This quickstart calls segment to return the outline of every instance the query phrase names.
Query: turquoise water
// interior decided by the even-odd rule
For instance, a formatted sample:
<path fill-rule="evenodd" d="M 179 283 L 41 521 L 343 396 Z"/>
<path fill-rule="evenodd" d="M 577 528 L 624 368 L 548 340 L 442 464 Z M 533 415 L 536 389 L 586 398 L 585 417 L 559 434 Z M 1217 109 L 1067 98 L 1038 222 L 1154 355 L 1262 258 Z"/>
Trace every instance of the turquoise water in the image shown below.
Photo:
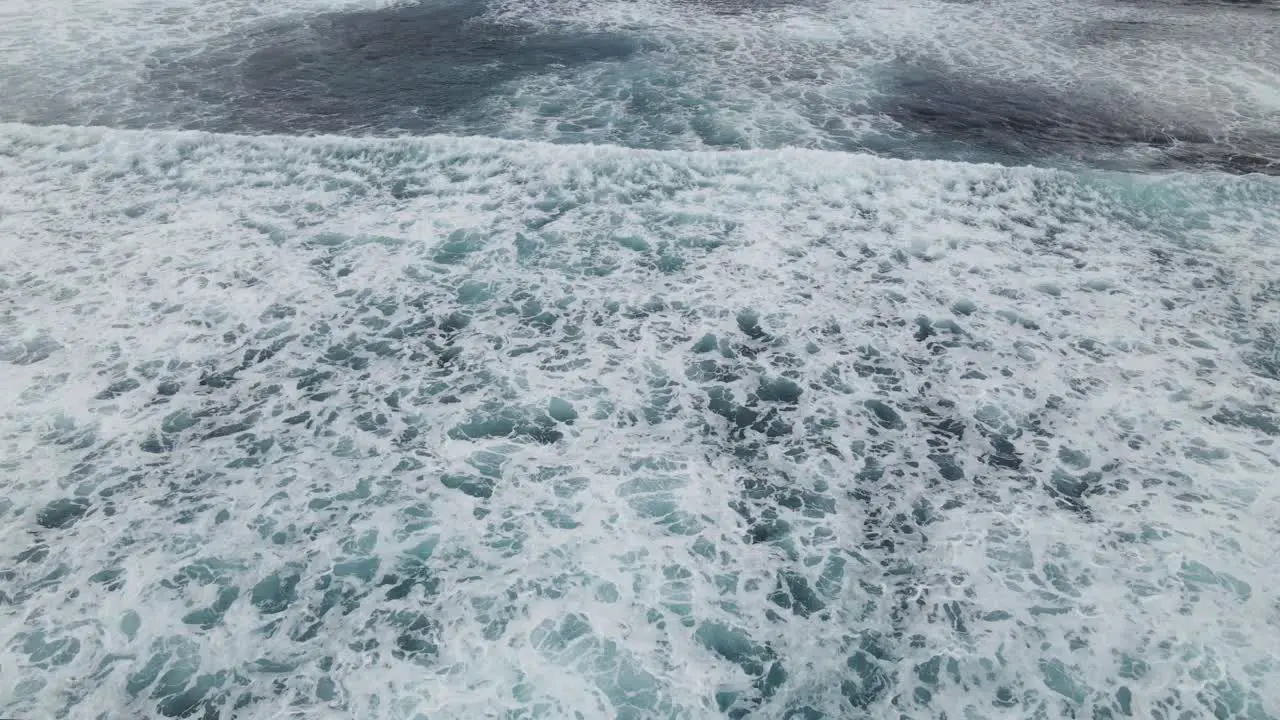
<path fill-rule="evenodd" d="M 994 145 L 970 150 L 1005 164 L 883 157 L 794 139 L 709 150 L 676 131 L 661 142 L 624 142 L 627 130 L 660 118 L 629 113 L 608 146 L 543 136 L 493 110 L 503 136 L 305 137 L 262 126 L 236 134 L 183 130 L 210 121 L 197 102 L 181 117 L 127 81 L 136 67 L 125 57 L 84 76 L 119 80 L 118 128 L 85 118 L 10 117 L 0 128 L 0 408 L 0 711 L 4 717 L 391 718 L 1276 718 L 1280 601 L 1267 573 L 1278 550 L 1280 182 L 1209 164 L 1154 176 L 1073 151 L 1029 167 Z M 181 49 L 251 29 L 274 38 L 313 9 L 123 4 L 77 18 L 56 4 L 44 18 L 10 7 L 10 28 L 90 55 L 100 47 Z M 840 7 L 561 7 L 598 38 L 650 16 L 650 35 L 695 11 L 772 48 L 790 33 L 841 46 Z M 653 50 L 648 36 L 550 70 L 478 63 L 492 88 L 433 119 L 444 126 L 538 88 L 558 72 L 610 73 Z M 945 157 L 962 135 L 913 134 L 885 135 L 884 155 Z M 858 5 L 865 18 L 970 17 L 972 6 L 926 4 L 889 9 Z M 8 115 L 88 101 L 44 98 L 20 71 L 3 78 L 27 100 Z M 66 55 L 41 56 L 6 30 L 17 65 L 74 65 Z M 902 22 L 874 32 L 946 38 L 956 28 Z M 707 103 L 728 127 L 745 128 L 721 100 Z M 37 37 L 42 21 L 68 29 Z"/>

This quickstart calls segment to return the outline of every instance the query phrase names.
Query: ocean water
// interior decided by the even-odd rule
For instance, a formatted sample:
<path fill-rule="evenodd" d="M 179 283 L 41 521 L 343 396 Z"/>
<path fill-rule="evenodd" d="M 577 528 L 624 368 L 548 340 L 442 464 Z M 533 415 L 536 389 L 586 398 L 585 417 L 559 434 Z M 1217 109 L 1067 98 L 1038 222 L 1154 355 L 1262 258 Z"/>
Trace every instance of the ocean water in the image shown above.
<path fill-rule="evenodd" d="M 0 3 L 0 660 L 0 716 L 11 718 L 700 719 L 1280 718 L 1280 304 L 1280 5 L 1270 2 L 599 0 L 392 3 L 331 0 L 56 0 Z"/>

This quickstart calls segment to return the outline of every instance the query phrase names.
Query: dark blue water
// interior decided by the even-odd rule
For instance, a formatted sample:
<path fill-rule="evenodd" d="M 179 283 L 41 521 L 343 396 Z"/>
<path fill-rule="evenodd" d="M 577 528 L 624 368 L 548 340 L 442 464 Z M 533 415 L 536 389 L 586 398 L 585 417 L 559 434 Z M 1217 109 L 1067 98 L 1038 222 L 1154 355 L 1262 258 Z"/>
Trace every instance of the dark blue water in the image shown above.
<path fill-rule="evenodd" d="M 1235 173 L 1279 173 L 1280 135 L 1273 125 L 1231 117 L 1229 127 L 1203 120 L 1203 111 L 1230 113 L 1230 108 L 1203 108 L 1189 115 L 1168 111 L 1169 100 L 1107 80 L 1105 67 L 1088 82 L 1052 76 L 1005 77 L 967 65 L 901 54 L 866 64 L 870 85 L 855 92 L 810 55 L 830 51 L 827 63 L 847 62 L 838 49 L 782 48 L 778 64 L 760 66 L 761 77 L 733 76 L 733 60 L 719 57 L 734 41 L 707 46 L 689 37 L 639 26 L 595 30 L 567 23 L 532 22 L 495 16 L 483 3 L 432 2 L 374 10 L 325 13 L 264 22 L 189 46 L 178 44 L 145 58 L 143 77 L 127 105 L 105 111 L 118 126 L 196 129 L 234 133 L 382 135 L 448 133 L 600 143 L 661 149 L 803 146 L 897 157 L 1153 170 L 1206 168 Z M 1135 2 L 1144 19 L 1131 21 L 1087 20 L 1069 37 L 1046 39 L 1060 52 L 1161 43 L 1206 43 L 1205 34 L 1188 34 L 1186 22 L 1162 23 L 1159 6 Z M 676 7 L 705 12 L 706 22 L 773 23 L 780 9 L 795 12 L 810 5 L 684 4 Z M 1252 42 L 1280 49 L 1274 30 L 1264 26 L 1276 16 L 1270 3 L 1245 3 L 1216 9 L 1262 23 L 1265 34 Z M 28 107 L 10 106 L 9 118 L 75 124 L 84 112 L 76 107 Z M 792 114 L 774 120 L 753 118 L 753 109 L 781 104 Z M 690 70 L 706 60 L 713 70 Z"/>

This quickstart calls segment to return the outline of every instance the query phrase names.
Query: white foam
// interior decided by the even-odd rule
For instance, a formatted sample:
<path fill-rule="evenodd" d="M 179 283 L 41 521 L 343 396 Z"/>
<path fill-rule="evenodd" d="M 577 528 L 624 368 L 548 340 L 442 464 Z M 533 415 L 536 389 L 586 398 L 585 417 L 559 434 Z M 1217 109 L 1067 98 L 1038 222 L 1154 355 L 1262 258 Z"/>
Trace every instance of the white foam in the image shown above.
<path fill-rule="evenodd" d="M 438 137 L 407 140 L 257 138 L 5 125 L 1 133 L 0 188 L 0 284 L 6 336 L 0 379 L 12 399 L 0 416 L 6 478 L 1 543 L 0 712 L 13 717 L 145 715 L 206 674 L 223 717 L 720 717 L 716 693 L 740 692 L 751 717 L 780 717 L 805 705 L 833 716 L 889 714 L 1075 717 L 1116 705 L 1123 684 L 1136 717 L 1208 712 L 1197 692 L 1261 716 L 1278 713 L 1273 650 L 1280 642 L 1280 612 L 1267 573 L 1277 547 L 1274 437 L 1223 412 L 1275 416 L 1276 380 L 1255 357 L 1278 320 L 1266 286 L 1276 275 L 1278 183 L 1260 178 L 1092 175 L 798 151 L 685 154 Z M 712 405 L 713 392 L 758 393 L 760 380 L 790 374 L 801 389 L 794 407 L 765 401 L 794 431 L 736 430 Z M 771 599 L 781 573 L 804 579 L 822 608 L 800 615 Z M 1044 489 L 1056 473 L 1101 472 L 1074 511 Z M 298 576 L 297 600 L 276 607 L 252 590 L 272 574 Z M 556 442 L 537 418 L 557 396 L 579 413 Z M 500 408 L 518 429 L 510 438 L 457 429 Z M 984 430 L 1016 443 L 1022 467 L 991 466 Z M 49 503 L 81 496 L 88 512 L 68 527 L 50 529 Z M 881 427 L 863 404 L 878 399 L 897 409 L 901 427 Z M 932 349 L 914 337 L 922 314 L 953 347 Z M 964 425 L 958 440 L 928 430 L 926 410 Z M 965 477 L 944 481 L 931 452 L 950 453 Z M 708 332 L 737 358 L 693 350 Z M 770 539 L 763 512 L 790 523 L 789 536 Z M 853 706 L 857 679 L 888 686 Z M 749 308 L 773 340 L 747 338 Z M 862 474 L 865 457 L 879 457 L 883 479 Z M 267 359 L 245 356 L 292 336 Z M 776 658 L 788 680 L 764 680 Z M 697 377 L 714 358 L 721 379 Z M 423 583 L 386 596 L 413 576 Z"/>

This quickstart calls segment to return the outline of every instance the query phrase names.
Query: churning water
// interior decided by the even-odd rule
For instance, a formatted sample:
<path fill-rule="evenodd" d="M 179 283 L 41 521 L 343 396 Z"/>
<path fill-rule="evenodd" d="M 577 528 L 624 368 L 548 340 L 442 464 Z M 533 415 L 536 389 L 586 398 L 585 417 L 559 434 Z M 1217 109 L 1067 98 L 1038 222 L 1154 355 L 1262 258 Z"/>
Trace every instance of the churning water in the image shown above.
<path fill-rule="evenodd" d="M 1280 6 L 1107 0 L 736 2 L 729 0 L 496 0 L 488 4 L 219 0 L 6 1 L 0 10 L 0 572 L 0 715 L 17 718 L 798 718 L 1280 718 L 1280 483 Z"/>

